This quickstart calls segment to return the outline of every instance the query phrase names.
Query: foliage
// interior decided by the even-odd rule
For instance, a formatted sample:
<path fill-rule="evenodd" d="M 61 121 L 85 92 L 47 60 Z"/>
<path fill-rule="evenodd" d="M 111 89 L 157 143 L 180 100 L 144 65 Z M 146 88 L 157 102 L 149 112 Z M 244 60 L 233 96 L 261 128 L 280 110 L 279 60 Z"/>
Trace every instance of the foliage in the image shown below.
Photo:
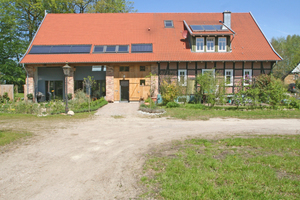
<path fill-rule="evenodd" d="M 246 138 L 234 137 L 225 139 L 211 140 L 196 138 L 183 141 L 176 141 L 169 145 L 164 145 L 153 153 L 150 154 L 144 166 L 144 175 L 141 180 L 146 187 L 149 199 L 300 199 L 299 181 L 300 169 L 297 164 L 300 162 L 300 135 L 288 135 L 254 136 L 256 135 Z"/>
<path fill-rule="evenodd" d="M 167 108 L 171 108 L 180 107 L 180 104 L 179 104 L 175 102 L 168 102 L 166 105 Z"/>
<path fill-rule="evenodd" d="M 33 95 L 34 94 L 31 93 L 27 94 L 27 96 L 28 100 L 32 100 L 33 99 Z"/>
<path fill-rule="evenodd" d="M 274 68 L 273 71 L 275 77 L 280 78 L 285 75 L 293 69 L 300 60 L 300 35 L 288 35 L 285 39 L 284 37 L 276 38 L 272 38 L 271 43 L 274 48 L 279 54 L 283 59 L 283 60 L 277 63 Z"/>
<path fill-rule="evenodd" d="M 220 104 L 224 104 L 225 102 L 225 82 L 223 78 L 217 79 L 221 76 L 216 75 L 216 76 L 210 73 L 205 73 L 203 74 L 198 74 L 196 80 L 197 80 L 197 84 L 201 86 L 200 87 L 199 91 L 197 91 L 197 100 L 199 96 L 199 99 L 203 101 L 207 100 L 206 101 L 213 106 L 216 104 L 216 100 L 219 100 Z"/>
<path fill-rule="evenodd" d="M 175 99 L 182 94 L 182 86 L 179 86 L 179 84 L 177 82 L 173 81 L 170 79 L 164 79 L 160 85 L 160 90 L 164 105 L 170 102 L 174 102 Z"/>
<path fill-rule="evenodd" d="M 69 101 L 70 100 L 71 100 L 73 96 L 72 93 L 68 93 L 67 97 Z"/>

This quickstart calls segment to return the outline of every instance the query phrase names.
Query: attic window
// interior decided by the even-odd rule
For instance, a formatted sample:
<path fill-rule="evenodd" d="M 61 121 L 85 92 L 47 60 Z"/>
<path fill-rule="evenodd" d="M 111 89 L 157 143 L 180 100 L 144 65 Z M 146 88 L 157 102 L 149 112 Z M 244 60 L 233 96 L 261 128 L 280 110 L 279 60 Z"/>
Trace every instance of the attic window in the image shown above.
<path fill-rule="evenodd" d="M 94 46 L 94 50 L 93 53 L 128 53 L 129 51 L 129 45 L 101 45 L 99 46 Z"/>
<path fill-rule="evenodd" d="M 33 45 L 29 53 L 30 54 L 69 54 L 86 53 L 90 53 L 91 45 Z"/>
<path fill-rule="evenodd" d="M 173 28 L 174 27 L 173 22 L 173 20 L 164 20 L 164 24 L 165 28 Z"/>
<path fill-rule="evenodd" d="M 152 44 L 132 44 L 131 47 L 131 53 L 152 53 L 153 51 L 153 49 Z"/>

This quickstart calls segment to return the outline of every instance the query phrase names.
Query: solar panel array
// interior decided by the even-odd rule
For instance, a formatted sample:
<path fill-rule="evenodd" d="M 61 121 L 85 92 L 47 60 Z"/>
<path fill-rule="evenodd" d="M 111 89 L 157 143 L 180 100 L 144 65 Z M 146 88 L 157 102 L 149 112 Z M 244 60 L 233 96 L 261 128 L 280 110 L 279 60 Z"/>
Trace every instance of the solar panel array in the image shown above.
<path fill-rule="evenodd" d="M 222 26 L 224 25 L 190 25 L 191 29 L 194 31 L 227 31 L 228 29 L 224 27 Z"/>
<path fill-rule="evenodd" d="M 131 47 L 131 52 L 134 53 L 140 53 L 153 52 L 153 49 L 152 44 L 132 44 Z"/>
<path fill-rule="evenodd" d="M 30 54 L 74 54 L 90 53 L 91 47 L 93 45 L 33 45 L 29 53 Z"/>

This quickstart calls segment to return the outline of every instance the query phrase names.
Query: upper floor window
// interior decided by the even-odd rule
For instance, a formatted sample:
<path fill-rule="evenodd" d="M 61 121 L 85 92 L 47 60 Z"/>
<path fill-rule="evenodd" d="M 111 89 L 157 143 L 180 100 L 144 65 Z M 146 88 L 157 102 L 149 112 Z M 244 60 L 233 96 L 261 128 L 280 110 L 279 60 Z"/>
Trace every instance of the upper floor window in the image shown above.
<path fill-rule="evenodd" d="M 213 69 L 202 69 L 202 74 L 206 74 L 207 73 L 213 76 L 214 78 L 215 74 L 215 70 Z"/>
<path fill-rule="evenodd" d="M 164 20 L 164 24 L 165 28 L 173 28 L 174 27 L 173 22 L 173 20 Z"/>
<path fill-rule="evenodd" d="M 221 52 L 226 52 L 226 37 L 219 37 L 218 40 L 218 51 Z"/>
<path fill-rule="evenodd" d="M 129 70 L 129 66 L 120 66 L 119 71 L 121 72 L 125 72 L 123 71 L 128 72 Z"/>
<path fill-rule="evenodd" d="M 214 52 L 215 50 L 215 45 L 214 47 L 215 43 L 215 38 L 207 38 L 206 41 L 207 45 L 206 43 L 207 47 L 207 52 Z"/>
<path fill-rule="evenodd" d="M 197 37 L 196 40 L 196 52 L 204 52 L 204 38 L 202 37 Z"/>
<path fill-rule="evenodd" d="M 187 84 L 187 70 L 178 70 L 178 81 L 181 86 L 186 86 Z"/>
<path fill-rule="evenodd" d="M 140 66 L 140 71 L 145 71 L 145 66 Z"/>

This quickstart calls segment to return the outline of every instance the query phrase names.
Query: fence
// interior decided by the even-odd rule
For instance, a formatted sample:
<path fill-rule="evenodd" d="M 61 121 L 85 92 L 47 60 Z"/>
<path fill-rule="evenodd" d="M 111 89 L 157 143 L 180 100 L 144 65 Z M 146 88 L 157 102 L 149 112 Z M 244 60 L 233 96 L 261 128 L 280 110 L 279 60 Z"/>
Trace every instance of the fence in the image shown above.
<path fill-rule="evenodd" d="M 12 84 L 7 84 L 3 85 L 0 85 L 0 95 L 3 96 L 3 94 L 7 92 L 8 93 L 8 97 L 12 100 L 14 100 L 14 85 Z"/>

